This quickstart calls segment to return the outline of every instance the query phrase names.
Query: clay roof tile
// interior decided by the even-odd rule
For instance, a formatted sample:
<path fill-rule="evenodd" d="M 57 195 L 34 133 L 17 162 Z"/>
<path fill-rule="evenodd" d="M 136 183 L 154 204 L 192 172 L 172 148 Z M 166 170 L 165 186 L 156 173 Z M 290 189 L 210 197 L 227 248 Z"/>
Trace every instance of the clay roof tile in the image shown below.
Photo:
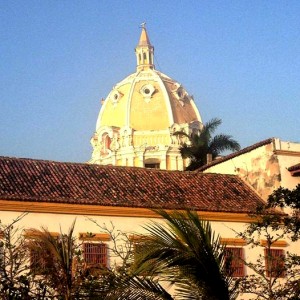
<path fill-rule="evenodd" d="M 262 200 L 253 189 L 236 176 L 230 175 L 193 172 L 170 171 L 130 167 L 103 166 L 75 163 L 66 163 L 40 160 L 0 157 L 0 200 L 15 200 L 60 203 L 72 203 L 94 205 L 132 207 L 178 209 L 184 209 L 189 208 L 204 211 L 233 212 L 242 212 L 247 213 L 253 211 Z"/>

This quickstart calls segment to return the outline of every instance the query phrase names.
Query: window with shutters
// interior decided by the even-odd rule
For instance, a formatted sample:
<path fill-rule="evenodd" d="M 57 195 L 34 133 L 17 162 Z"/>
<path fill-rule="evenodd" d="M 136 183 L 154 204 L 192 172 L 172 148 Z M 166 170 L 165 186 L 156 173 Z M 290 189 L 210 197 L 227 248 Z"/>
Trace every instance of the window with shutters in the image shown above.
<path fill-rule="evenodd" d="M 145 247 L 147 247 L 147 242 L 150 241 L 150 237 L 145 235 L 133 235 L 129 237 L 132 243 L 132 262 L 135 267 L 138 266 L 138 262 L 140 254 L 144 254 L 145 250 Z M 153 265 L 152 260 L 148 260 L 148 261 L 143 263 L 144 270 L 139 273 L 139 275 L 144 276 L 150 276 L 153 268 Z"/>
<path fill-rule="evenodd" d="M 132 248 L 132 253 L 133 262 L 135 263 L 139 254 L 143 252 L 143 244 L 146 240 L 147 242 L 148 237 L 147 237 L 143 235 L 135 234 L 137 235 L 133 235 L 129 236 L 129 240 L 130 240 Z"/>
<path fill-rule="evenodd" d="M 44 244 L 40 242 L 35 241 L 35 248 L 31 248 L 30 251 L 30 268 L 32 272 L 36 275 L 42 275 L 46 273 L 48 269 L 49 270 L 53 263 L 53 257 L 50 252 L 46 250 Z"/>
<path fill-rule="evenodd" d="M 107 267 L 107 258 L 108 260 L 107 253 L 107 245 L 104 243 L 92 243 L 86 242 L 84 243 L 83 244 L 83 249 L 84 261 L 88 264 L 86 265 L 94 266 L 98 266 Z"/>
<path fill-rule="evenodd" d="M 243 261 L 244 257 L 244 249 L 239 247 L 226 247 L 225 252 L 225 263 L 227 267 L 227 271 L 229 276 L 236 277 L 241 277 L 245 275 L 245 266 Z"/>
<path fill-rule="evenodd" d="M 27 245 L 29 252 L 30 264 L 30 268 L 33 274 L 38 275 L 43 275 L 53 266 L 54 262 L 54 258 L 51 252 L 47 248 L 42 240 L 39 239 L 39 237 L 42 233 L 38 230 L 32 229 L 24 230 L 24 236 L 27 240 Z M 52 237 L 56 239 L 60 236 L 58 232 L 48 232 Z"/>
<path fill-rule="evenodd" d="M 267 277 L 285 277 L 285 265 L 284 260 L 285 262 L 285 257 L 284 250 L 282 249 L 265 249 L 265 261 L 266 273 Z"/>

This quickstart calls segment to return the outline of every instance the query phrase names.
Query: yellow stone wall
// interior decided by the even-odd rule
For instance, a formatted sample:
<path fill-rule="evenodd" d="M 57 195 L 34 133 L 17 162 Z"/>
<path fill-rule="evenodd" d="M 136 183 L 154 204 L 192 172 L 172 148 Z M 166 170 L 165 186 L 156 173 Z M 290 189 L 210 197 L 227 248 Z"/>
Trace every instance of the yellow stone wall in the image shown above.
<path fill-rule="evenodd" d="M 142 134 L 134 135 L 133 138 L 133 143 L 135 147 L 146 145 L 150 146 L 155 145 L 160 145 L 158 144 L 165 145 L 169 145 L 170 143 L 170 134 L 158 134 L 153 133 L 155 134 L 150 134 L 140 135 Z"/>

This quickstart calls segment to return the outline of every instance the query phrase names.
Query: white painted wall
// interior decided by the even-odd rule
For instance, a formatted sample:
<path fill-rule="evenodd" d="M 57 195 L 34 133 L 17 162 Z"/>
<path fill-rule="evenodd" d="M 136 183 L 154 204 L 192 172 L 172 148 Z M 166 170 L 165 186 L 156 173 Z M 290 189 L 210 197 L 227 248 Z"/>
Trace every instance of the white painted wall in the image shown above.
<path fill-rule="evenodd" d="M 102 216 L 90 216 L 66 214 L 34 213 L 29 213 L 22 218 L 17 224 L 16 226 L 21 229 L 31 229 L 29 228 L 39 229 L 43 226 L 52 232 L 61 232 L 66 233 L 74 220 L 76 220 L 74 235 L 78 237 L 80 232 L 104 233 L 90 219 L 96 220 L 99 225 L 106 224 L 109 228 L 113 223 L 116 230 L 120 230 L 129 234 L 144 234 L 146 231 L 143 227 L 153 221 L 162 223 L 164 221 L 159 218 L 148 219 L 139 217 L 124 217 Z M 217 222 L 213 221 L 211 222 L 213 230 L 224 238 L 236 238 L 236 232 L 240 232 L 245 229 L 246 223 L 236 222 Z M 244 246 L 245 257 L 247 261 L 253 261 L 258 257 L 259 253 L 264 254 L 264 249 L 262 247 L 251 249 L 250 246 Z M 19 212 L 1 212 L 0 215 L 1 222 L 4 224 L 8 224 L 22 214 Z M 297 244 L 291 244 L 283 250 L 288 250 L 295 253 L 299 253 L 300 243 Z M 249 299 L 249 295 L 243 295 L 238 299 Z M 249 268 L 246 268 L 246 274 L 249 275 L 253 273 Z M 111 257 L 111 263 L 116 262 L 115 258 Z M 112 242 L 108 242 L 110 248 L 112 246 Z"/>

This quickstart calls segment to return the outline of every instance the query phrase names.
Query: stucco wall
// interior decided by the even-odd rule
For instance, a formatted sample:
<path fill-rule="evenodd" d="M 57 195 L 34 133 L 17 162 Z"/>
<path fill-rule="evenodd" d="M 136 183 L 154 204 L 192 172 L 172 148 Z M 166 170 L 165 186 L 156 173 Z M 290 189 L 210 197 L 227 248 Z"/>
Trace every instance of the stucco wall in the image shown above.
<path fill-rule="evenodd" d="M 237 175 L 243 179 L 247 183 L 254 188 L 261 197 L 266 200 L 268 196 L 272 191 L 280 186 L 281 176 L 278 158 L 273 152 L 273 144 L 267 144 L 251 151 L 240 155 L 216 165 L 209 168 L 204 171 L 206 173 L 215 173 L 232 174 Z"/>
<path fill-rule="evenodd" d="M 284 142 L 278 139 L 274 139 L 271 143 L 264 145 L 215 165 L 208 168 L 203 172 L 208 173 L 232 174 L 237 175 L 243 179 L 247 183 L 255 189 L 262 199 L 266 200 L 271 193 L 280 186 L 291 189 L 295 188 L 297 184 L 300 184 L 300 177 L 292 177 L 290 173 L 287 169 L 296 164 L 300 163 L 300 144 L 298 143 Z"/>
<path fill-rule="evenodd" d="M 40 229 L 42 225 L 52 232 L 61 232 L 66 233 L 74 220 L 76 220 L 74 235 L 78 237 L 80 232 L 85 233 L 89 232 L 96 233 L 104 233 L 91 219 L 95 220 L 100 225 L 105 225 L 111 228 L 112 224 L 115 226 L 115 230 L 120 230 L 128 235 L 141 233 L 140 234 L 147 232 L 146 231 L 143 226 L 150 223 L 151 221 L 162 222 L 164 220 L 157 218 L 150 219 L 138 217 L 121 217 L 99 216 L 90 216 L 66 214 L 34 213 L 29 213 L 22 218 L 17 224 L 16 226 L 21 229 Z M 211 221 L 212 227 L 214 231 L 224 238 L 236 238 L 236 232 L 241 232 L 245 229 L 246 223 L 236 222 Z M 263 247 L 255 248 L 254 249 L 248 246 L 243 246 L 246 261 L 255 261 L 259 254 L 263 254 Z M 0 217 L 2 224 L 9 224 L 21 214 L 20 212 L 1 212 Z M 285 251 L 297 252 L 297 245 L 289 245 L 288 248 L 284 248 Z M 112 256 L 110 250 L 109 255 L 111 264 L 118 261 L 115 257 Z M 249 299 L 250 295 L 243 295 L 238 298 L 241 299 Z M 246 268 L 246 275 L 249 275 L 253 273 L 249 268 Z M 111 241 L 107 242 L 110 248 L 113 246 Z M 171 293 L 172 291 L 169 286 L 165 285 L 165 286 Z"/>

